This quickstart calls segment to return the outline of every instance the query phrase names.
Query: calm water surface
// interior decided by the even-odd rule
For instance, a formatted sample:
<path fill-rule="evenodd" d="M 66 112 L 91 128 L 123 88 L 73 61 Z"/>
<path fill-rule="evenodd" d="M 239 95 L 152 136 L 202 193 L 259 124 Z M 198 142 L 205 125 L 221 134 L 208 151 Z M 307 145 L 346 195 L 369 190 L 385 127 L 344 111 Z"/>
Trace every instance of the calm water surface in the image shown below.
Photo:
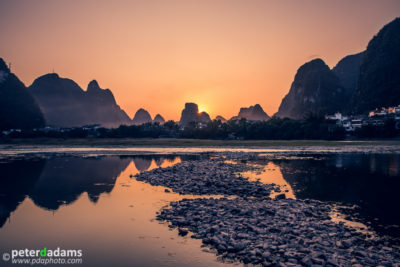
<path fill-rule="evenodd" d="M 195 160 L 205 156 L 200 154 L 184 155 L 159 155 L 125 156 L 121 155 L 87 156 L 29 154 L 24 156 L 2 157 L 0 161 L 0 253 L 16 249 L 39 249 L 43 247 L 52 248 L 83 249 L 84 266 L 221 266 L 226 264 L 218 261 L 216 256 L 202 248 L 200 240 L 191 239 L 189 235 L 184 237 L 178 236 L 177 231 L 169 229 L 168 225 L 155 220 L 156 212 L 171 201 L 199 197 L 165 192 L 165 188 L 161 186 L 152 186 L 129 176 L 142 171 L 169 166 L 187 160 Z M 347 214 L 346 220 L 361 222 L 382 235 L 389 235 L 395 238 L 399 236 L 400 217 L 397 211 L 399 202 L 397 193 L 400 186 L 400 155 L 396 153 L 381 154 L 365 153 L 297 154 L 278 154 L 268 151 L 262 158 L 245 163 L 259 166 L 259 171 L 242 173 L 250 179 L 259 179 L 263 182 L 280 184 L 287 197 L 303 199 L 309 198 L 349 205 L 356 205 L 361 207 Z"/>
<path fill-rule="evenodd" d="M 242 174 L 252 180 L 258 179 L 265 183 L 274 183 L 282 186 L 283 191 L 288 198 L 307 199 L 314 199 L 336 203 L 342 212 L 341 217 L 352 222 L 360 222 L 382 235 L 390 236 L 393 241 L 400 245 L 400 214 L 397 209 L 400 202 L 400 154 L 333 153 L 332 153 L 330 154 L 317 154 L 276 156 L 272 154 L 266 155 L 266 159 L 256 160 L 248 163 L 263 166 L 263 170 L 255 172 L 246 172 Z M 341 204 L 357 208 L 353 210 L 341 208 Z"/>

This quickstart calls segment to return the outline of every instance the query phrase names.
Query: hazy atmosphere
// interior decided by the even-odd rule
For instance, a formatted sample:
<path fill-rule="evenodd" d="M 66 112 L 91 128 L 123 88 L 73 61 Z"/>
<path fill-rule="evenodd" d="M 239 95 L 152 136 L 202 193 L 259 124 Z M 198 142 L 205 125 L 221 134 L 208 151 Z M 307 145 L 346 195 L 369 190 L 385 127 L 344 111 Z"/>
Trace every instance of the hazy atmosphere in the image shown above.
<path fill-rule="evenodd" d="M 0 1 L 0 30 L 1 36 L 0 49 L 1 55 L 11 66 L 12 70 L 28 87 L 37 76 L 54 71 L 62 77 L 73 78 L 84 90 L 92 79 L 96 79 L 102 88 L 110 88 L 114 94 L 118 104 L 132 117 L 138 108 L 143 107 L 153 115 L 160 113 L 167 119 L 178 120 L 185 102 L 195 102 L 213 118 L 218 114 L 228 118 L 237 114 L 239 108 L 259 103 L 270 116 L 277 111 L 282 98 L 286 95 L 298 67 L 313 58 L 321 57 L 331 68 L 346 55 L 363 51 L 371 38 L 386 24 L 400 14 L 400 1 L 185 1 Z"/>

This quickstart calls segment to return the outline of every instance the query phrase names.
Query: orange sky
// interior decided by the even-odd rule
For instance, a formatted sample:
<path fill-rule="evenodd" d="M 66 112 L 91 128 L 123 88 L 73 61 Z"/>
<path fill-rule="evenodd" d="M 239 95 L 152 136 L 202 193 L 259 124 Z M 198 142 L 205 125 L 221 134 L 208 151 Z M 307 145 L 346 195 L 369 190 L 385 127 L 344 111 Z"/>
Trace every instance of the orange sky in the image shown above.
<path fill-rule="evenodd" d="M 90 80 L 96 79 L 102 88 L 111 88 L 119 105 L 132 117 L 137 109 L 143 107 L 153 115 L 160 113 L 167 119 L 178 120 L 185 102 L 195 102 L 213 118 L 218 114 L 228 118 L 237 114 L 240 107 L 259 103 L 270 116 L 276 112 L 283 96 L 287 93 L 298 66 L 315 57 L 321 57 L 331 68 L 344 56 L 362 51 L 375 33 L 385 24 L 400 15 L 400 0 L 369 1 L 365 0 L 338 0 L 332 1 L 308 0 L 274 1 L 240 0 L 124 1 L 60 1 L 36 1 L 0 0 L 0 56 L 7 62 L 12 62 L 12 70 L 28 86 L 39 76 L 54 70 L 61 76 L 71 78 L 85 89 Z"/>

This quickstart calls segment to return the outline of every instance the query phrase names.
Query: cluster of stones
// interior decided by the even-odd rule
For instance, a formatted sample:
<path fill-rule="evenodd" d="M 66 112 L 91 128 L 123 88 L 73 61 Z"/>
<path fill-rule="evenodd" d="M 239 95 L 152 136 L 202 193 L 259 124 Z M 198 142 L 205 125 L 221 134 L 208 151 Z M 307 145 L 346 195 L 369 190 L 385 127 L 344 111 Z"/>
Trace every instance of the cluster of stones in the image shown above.
<path fill-rule="evenodd" d="M 226 163 L 226 156 L 223 158 L 221 157 L 210 159 L 183 162 L 170 167 L 154 169 L 150 171 L 140 173 L 135 176 L 137 180 L 147 182 L 155 186 L 161 185 L 170 188 L 175 192 L 183 194 L 206 195 L 232 195 L 246 197 L 263 197 L 267 198 L 274 189 L 279 190 L 277 186 L 264 184 L 258 181 L 253 182 L 241 176 L 240 172 L 255 168 L 242 164 Z M 229 156 L 229 159 L 234 158 Z"/>
<path fill-rule="evenodd" d="M 177 227 L 180 235 L 185 235 L 189 232 L 195 233 L 190 237 L 201 239 L 204 244 L 210 247 L 223 259 L 266 266 L 400 266 L 400 253 L 392 248 L 385 242 L 377 237 L 369 237 L 340 223 L 334 223 L 329 216 L 332 206 L 329 204 L 313 200 L 271 199 L 238 198 L 234 199 L 218 198 L 220 199 L 209 198 L 211 199 L 185 199 L 181 201 L 171 203 L 171 207 L 162 210 L 156 219 L 169 221 L 172 228 Z"/>
<path fill-rule="evenodd" d="M 165 186 L 180 194 L 237 196 L 233 198 L 211 198 L 185 199 L 172 203 L 157 215 L 157 220 L 170 222 L 170 228 L 177 228 L 180 235 L 184 236 L 191 232 L 193 238 L 201 239 L 205 246 L 209 247 L 222 259 L 228 261 L 240 261 L 244 263 L 266 266 L 400 266 L 400 254 L 398 249 L 390 246 L 388 242 L 374 235 L 369 236 L 346 226 L 342 223 L 334 223 L 329 216 L 334 205 L 314 200 L 302 200 L 284 199 L 284 193 L 273 199 L 269 198 L 271 191 L 280 192 L 279 187 L 250 181 L 239 174 L 246 171 L 258 168 L 245 163 L 260 157 L 255 153 L 221 153 L 206 159 L 183 162 L 167 168 L 156 169 L 136 175 L 136 179 L 155 185 Z"/>

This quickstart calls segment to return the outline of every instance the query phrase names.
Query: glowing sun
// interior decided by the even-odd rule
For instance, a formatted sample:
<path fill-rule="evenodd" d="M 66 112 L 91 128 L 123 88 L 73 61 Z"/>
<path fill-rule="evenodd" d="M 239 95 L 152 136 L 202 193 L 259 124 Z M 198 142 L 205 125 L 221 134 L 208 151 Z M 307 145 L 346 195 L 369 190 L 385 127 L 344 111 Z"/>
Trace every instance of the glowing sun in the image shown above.
<path fill-rule="evenodd" d="M 198 110 L 199 113 L 203 112 L 207 112 L 206 109 L 208 109 L 204 106 L 200 106 L 198 107 L 199 111 Z"/>

